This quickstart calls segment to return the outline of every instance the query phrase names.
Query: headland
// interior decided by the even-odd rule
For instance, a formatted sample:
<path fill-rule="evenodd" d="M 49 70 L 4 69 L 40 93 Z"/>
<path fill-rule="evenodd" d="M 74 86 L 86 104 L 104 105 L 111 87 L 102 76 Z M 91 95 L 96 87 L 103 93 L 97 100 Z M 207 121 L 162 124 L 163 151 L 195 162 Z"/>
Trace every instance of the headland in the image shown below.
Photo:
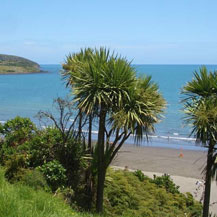
<path fill-rule="evenodd" d="M 33 73 L 37 73 L 42 72 L 40 69 L 40 65 L 37 63 L 28 59 L 21 57 L 10 55 L 0 54 L 0 74 L 22 74 Z"/>

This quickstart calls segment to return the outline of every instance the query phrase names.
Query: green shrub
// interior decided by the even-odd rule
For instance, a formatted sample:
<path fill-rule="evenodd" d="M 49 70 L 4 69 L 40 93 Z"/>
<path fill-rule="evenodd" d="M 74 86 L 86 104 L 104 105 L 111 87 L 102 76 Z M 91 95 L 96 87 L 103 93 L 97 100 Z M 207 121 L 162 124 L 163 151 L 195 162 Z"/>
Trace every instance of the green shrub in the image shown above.
<path fill-rule="evenodd" d="M 41 166 L 46 163 L 55 160 L 59 161 L 66 170 L 66 173 L 69 185 L 76 185 L 79 181 L 80 177 L 79 174 L 86 166 L 86 161 L 84 157 L 85 153 L 82 144 L 78 141 L 71 137 L 68 138 L 67 141 L 63 141 L 63 138 L 60 131 L 56 128 L 46 128 L 46 129 L 39 131 L 31 141 L 29 145 L 30 147 L 30 166 L 33 167 Z"/>
<path fill-rule="evenodd" d="M 66 171 L 65 169 L 58 161 L 54 160 L 53 160 L 37 168 L 44 174 L 44 175 L 48 183 L 52 190 L 52 191 L 56 191 L 58 188 L 63 186 L 66 182 L 66 174 L 65 176 Z"/>
<path fill-rule="evenodd" d="M 36 130 L 36 126 L 33 124 L 29 118 L 23 118 L 18 116 L 13 119 L 8 121 L 3 125 L 0 128 L 0 135 L 4 137 L 4 142 L 9 146 L 15 147 L 24 143 L 30 139 L 31 139 Z"/>
<path fill-rule="evenodd" d="M 50 190 L 47 183 L 45 178 L 41 172 L 39 170 L 35 169 L 33 170 L 26 170 L 22 177 L 21 176 L 20 182 L 23 184 L 33 188 L 33 189 L 38 190 L 42 189 L 43 190 L 48 191 Z"/>
<path fill-rule="evenodd" d="M 22 118 L 18 116 L 13 119 L 8 121 L 4 124 L 0 126 L 0 163 L 3 165 L 17 154 L 27 154 L 29 151 L 29 142 L 35 135 L 37 130 L 35 125 L 33 124 L 29 118 Z"/>
<path fill-rule="evenodd" d="M 175 216 L 184 217 L 187 215 L 189 217 L 200 217 L 202 207 L 200 203 L 196 201 L 189 195 L 185 196 L 185 195 L 177 192 L 175 193 L 168 192 L 163 185 L 156 185 L 152 179 L 146 178 L 142 181 L 139 180 L 137 176 L 133 173 L 125 171 L 114 171 L 109 168 L 107 175 L 105 183 L 105 188 L 104 203 L 105 213 L 109 216 L 139 217 L 144 216 L 155 217 L 159 216 L 168 217 L 173 217 Z"/>
<path fill-rule="evenodd" d="M 67 180 L 68 185 L 73 187 L 74 188 L 80 184 L 83 177 L 84 171 L 87 167 L 87 160 L 85 157 L 85 151 L 82 146 L 81 142 L 78 141 L 72 138 L 71 139 L 67 141 L 64 145 L 65 146 L 60 146 L 57 150 L 56 154 L 56 158 L 63 166 L 66 170 L 66 173 L 68 181 Z"/>
<path fill-rule="evenodd" d="M 154 178 L 151 182 L 156 184 L 156 185 L 160 187 L 164 187 L 165 188 L 167 192 L 175 194 L 175 193 L 179 193 L 179 186 L 176 186 L 174 182 L 172 180 L 169 175 L 165 174 L 162 176 L 158 176 L 158 178 L 155 174 L 154 177 Z"/>
<path fill-rule="evenodd" d="M 11 182 L 13 182 L 20 181 L 23 175 L 24 174 L 28 164 L 28 156 L 24 154 L 14 154 L 8 157 L 10 158 L 5 162 L 6 170 L 5 175 L 7 179 Z"/>
<path fill-rule="evenodd" d="M 0 143 L 0 163 L 1 165 L 5 165 L 6 161 L 8 161 L 10 158 L 12 154 L 13 156 L 16 152 L 16 149 L 14 147 L 8 146 L 9 145 L 5 143 L 4 140 L 1 140 Z"/>
<path fill-rule="evenodd" d="M 201 204 L 200 204 L 194 200 L 194 199 L 191 193 L 187 192 L 186 195 L 186 205 L 189 212 L 190 212 L 192 217 L 196 216 L 200 216 L 201 214 Z"/>
<path fill-rule="evenodd" d="M 46 129 L 39 131 L 31 141 L 30 146 L 30 166 L 35 168 L 36 167 L 41 166 L 51 161 L 57 160 L 66 170 L 65 174 L 67 177 L 66 184 L 74 189 L 78 189 L 78 185 L 80 185 L 81 181 L 86 165 L 87 160 L 84 158 L 85 152 L 81 143 L 72 137 L 68 137 L 67 141 L 63 141 L 63 138 L 60 131 L 55 128 L 46 128 Z"/>
<path fill-rule="evenodd" d="M 149 177 L 145 176 L 141 170 L 136 170 L 133 174 L 137 177 L 138 177 L 139 180 L 143 182 L 143 181 Z"/>
<path fill-rule="evenodd" d="M 60 134 L 58 130 L 54 128 L 47 128 L 36 132 L 38 133 L 34 136 L 29 144 L 31 158 L 30 160 L 30 164 L 33 168 L 34 167 L 40 166 L 50 161 L 57 159 L 56 156 L 58 151 L 57 150 L 61 145 L 61 139 Z"/>

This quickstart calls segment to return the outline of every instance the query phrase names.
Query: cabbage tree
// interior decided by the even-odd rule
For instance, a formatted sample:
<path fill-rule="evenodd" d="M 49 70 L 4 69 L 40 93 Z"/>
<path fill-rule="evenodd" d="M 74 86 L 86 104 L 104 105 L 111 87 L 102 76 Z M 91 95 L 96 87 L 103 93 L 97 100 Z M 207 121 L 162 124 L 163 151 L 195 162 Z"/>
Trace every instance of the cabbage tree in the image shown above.
<path fill-rule="evenodd" d="M 97 183 L 97 197 L 96 206 L 97 212 L 103 212 L 103 196 L 105 176 L 107 168 L 110 164 L 123 144 L 131 135 L 134 136 L 137 142 L 142 140 L 144 136 L 147 138 L 149 132 L 154 132 L 154 123 L 157 123 L 164 107 L 165 103 L 161 95 L 158 91 L 158 86 L 151 81 L 151 77 L 137 78 L 135 71 L 130 62 L 121 56 L 115 55 L 105 48 L 91 50 L 88 55 L 87 61 L 79 61 L 76 67 L 77 72 L 75 73 L 69 71 L 67 79 L 70 81 L 73 89 L 74 99 L 79 109 L 87 116 L 94 114 L 98 123 L 98 135 L 96 151 Z"/>
<path fill-rule="evenodd" d="M 192 135 L 196 136 L 197 141 L 202 143 L 202 145 L 208 149 L 206 166 L 205 175 L 205 192 L 203 206 L 203 217 L 208 217 L 209 213 L 210 199 L 212 168 L 214 167 L 215 159 L 215 155 L 217 139 L 217 76 L 216 72 L 212 72 L 208 73 L 206 67 L 200 68 L 200 73 L 196 72 L 195 71 L 193 80 L 187 83 L 184 87 L 182 92 L 186 96 L 184 100 L 184 109 L 186 116 L 186 122 L 191 125 L 192 129 Z"/>

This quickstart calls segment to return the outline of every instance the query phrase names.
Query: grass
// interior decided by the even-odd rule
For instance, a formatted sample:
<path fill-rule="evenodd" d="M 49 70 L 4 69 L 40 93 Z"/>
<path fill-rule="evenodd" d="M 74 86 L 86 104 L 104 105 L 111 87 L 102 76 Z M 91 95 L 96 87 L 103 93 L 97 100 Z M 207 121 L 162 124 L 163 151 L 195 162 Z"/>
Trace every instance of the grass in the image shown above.
<path fill-rule="evenodd" d="M 4 55 L 0 54 L 0 74 L 12 74 L 27 73 L 40 72 L 40 68 L 38 64 L 32 61 L 21 57 L 9 55 Z"/>
<path fill-rule="evenodd" d="M 0 169 L 0 217 L 91 217 L 94 215 L 78 213 L 72 210 L 71 207 L 64 203 L 63 199 L 57 198 L 50 194 L 42 191 L 36 191 L 31 188 L 27 186 L 23 186 L 19 184 L 10 184 L 6 181 L 4 177 L 4 173 L 2 169 Z"/>
<path fill-rule="evenodd" d="M 31 66 L 25 67 L 27 66 L 23 67 L 25 66 L 10 66 L 0 65 L 0 74 L 10 74 L 23 73 L 27 73 L 40 72 L 40 70 L 38 68 L 34 67 L 29 67 Z"/>
<path fill-rule="evenodd" d="M 188 196 L 178 193 L 168 193 L 164 187 L 160 187 L 153 183 L 151 179 L 146 178 L 142 181 L 132 173 L 124 171 L 114 171 L 110 169 L 107 174 L 105 186 L 105 198 L 104 203 L 106 216 L 141 217 L 141 216 L 148 217 L 187 217 L 193 217 L 200 216 L 200 212 L 202 207 L 199 203 L 194 200 L 192 196 Z M 17 184 L 11 184 L 6 181 L 4 177 L 4 172 L 2 168 L 0 168 L 0 217 L 97 217 L 96 214 L 81 213 L 75 211 L 59 197 L 49 193 L 39 190 L 34 190 L 33 188 L 16 183 Z"/>

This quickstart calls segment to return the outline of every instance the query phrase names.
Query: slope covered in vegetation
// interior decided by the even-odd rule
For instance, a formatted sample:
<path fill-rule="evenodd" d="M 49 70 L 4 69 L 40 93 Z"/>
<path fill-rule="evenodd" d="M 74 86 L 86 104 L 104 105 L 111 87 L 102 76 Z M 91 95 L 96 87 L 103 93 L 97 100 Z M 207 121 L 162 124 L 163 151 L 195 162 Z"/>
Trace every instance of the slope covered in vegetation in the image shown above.
<path fill-rule="evenodd" d="M 92 177 L 92 194 L 90 198 L 88 185 L 87 174 L 90 169 L 95 170 L 94 165 L 90 168 L 88 165 L 94 160 L 94 156 L 90 158 L 85 152 L 85 145 L 75 138 L 73 132 L 67 137 L 67 132 L 63 133 L 59 127 L 51 127 L 43 129 L 38 128 L 27 118 L 16 117 L 17 118 L 8 121 L 2 125 L 0 123 L 0 163 L 5 169 L 5 173 L 0 172 L 0 217 L 28 217 L 37 216 L 41 217 L 48 216 L 71 216 L 71 212 L 75 216 L 79 216 L 78 211 L 83 210 L 95 212 L 96 194 L 96 177 Z M 126 171 L 117 171 L 109 170 L 106 176 L 104 202 L 104 214 L 108 216 L 141 217 L 139 216 L 156 217 L 160 216 L 171 217 L 199 217 L 201 212 L 202 207 L 200 203 L 195 201 L 190 194 L 185 195 L 180 193 L 177 186 L 174 184 L 168 175 L 152 179 L 145 177 L 141 171 L 133 173 Z M 3 177 L 7 178 L 7 183 Z"/>
<path fill-rule="evenodd" d="M 194 200 L 190 192 L 185 195 L 179 192 L 178 188 L 173 182 L 168 175 L 151 179 L 143 175 L 141 171 L 137 171 L 133 173 L 126 171 L 119 171 L 109 170 L 106 178 L 105 197 L 104 201 L 105 207 L 105 213 L 109 216 L 139 217 L 197 217 L 201 216 L 201 211 L 202 207 L 200 203 Z"/>
<path fill-rule="evenodd" d="M 155 181 L 146 177 L 143 179 L 137 174 L 125 171 L 117 171 L 109 170 L 106 180 L 105 197 L 104 204 L 105 202 L 105 216 L 111 216 L 138 217 L 142 216 L 153 217 L 163 216 L 167 217 L 171 216 L 186 217 L 184 216 L 193 217 L 200 216 L 201 206 L 198 202 L 194 201 L 190 194 L 186 196 L 177 192 L 177 188 L 169 181 L 164 178 L 159 179 Z M 64 202 L 62 197 L 57 194 L 54 196 L 50 193 L 40 190 L 36 190 L 20 183 L 12 184 L 8 183 L 5 179 L 3 169 L 0 169 L 0 217 L 36 217 L 97 217 L 98 215 L 83 213 L 73 210 L 69 205 Z M 166 183 L 167 183 L 168 188 L 164 188 Z"/>
<path fill-rule="evenodd" d="M 16 184 L 11 184 L 6 181 L 4 177 L 4 173 L 2 169 L 0 169 L 0 217 L 59 217 L 90 217 L 93 215 L 83 214 L 79 213 L 72 210 L 70 206 L 64 203 L 64 201 L 46 192 L 39 190 L 37 191 L 32 188 L 18 183 Z"/>
<path fill-rule="evenodd" d="M 0 54 L 0 74 L 12 74 L 25 73 L 29 73 L 40 72 L 40 65 L 32 61 L 21 57 L 9 55 L 6 55 Z"/>

